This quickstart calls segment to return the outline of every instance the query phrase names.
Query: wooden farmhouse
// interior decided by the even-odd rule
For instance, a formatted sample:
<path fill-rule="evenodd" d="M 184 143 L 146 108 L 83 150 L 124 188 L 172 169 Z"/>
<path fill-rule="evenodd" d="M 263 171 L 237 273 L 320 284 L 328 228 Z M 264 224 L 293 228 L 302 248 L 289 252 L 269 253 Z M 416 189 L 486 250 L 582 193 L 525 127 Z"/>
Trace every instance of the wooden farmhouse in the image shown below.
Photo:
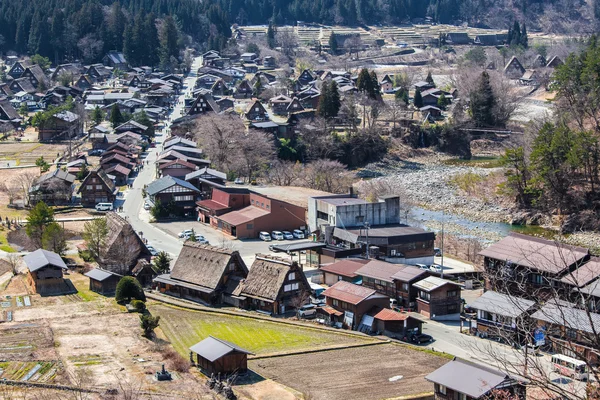
<path fill-rule="evenodd" d="M 213 374 L 229 375 L 235 373 L 241 373 L 247 371 L 247 356 L 252 353 L 232 343 L 210 336 L 189 348 L 191 352 L 196 355 L 196 363 L 203 373 L 210 377 Z"/>

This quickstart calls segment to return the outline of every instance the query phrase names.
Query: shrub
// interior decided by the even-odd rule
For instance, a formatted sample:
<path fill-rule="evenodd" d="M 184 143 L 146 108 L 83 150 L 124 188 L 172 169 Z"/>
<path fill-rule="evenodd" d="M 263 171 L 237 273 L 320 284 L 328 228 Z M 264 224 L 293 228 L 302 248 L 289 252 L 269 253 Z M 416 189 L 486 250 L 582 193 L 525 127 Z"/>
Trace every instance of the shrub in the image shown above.
<path fill-rule="evenodd" d="M 154 317 L 150 315 L 144 314 L 145 315 L 140 315 L 140 325 L 143 330 L 143 332 L 144 336 L 149 337 L 153 334 L 154 329 L 158 327 L 159 326 L 160 316 L 158 316 Z"/>
<path fill-rule="evenodd" d="M 134 278 L 129 276 L 124 276 L 119 282 L 117 286 L 116 291 L 115 297 L 116 301 L 120 303 L 125 301 L 129 302 L 134 299 L 145 301 L 146 300 L 145 295 L 143 289 L 138 281 Z"/>
<path fill-rule="evenodd" d="M 83 261 L 87 262 L 91 262 L 95 260 L 95 258 L 91 251 L 89 250 L 82 250 L 78 252 Z"/>
<path fill-rule="evenodd" d="M 144 302 L 140 300 L 132 300 L 130 304 L 135 308 L 137 312 L 142 313 L 146 310 L 146 306 Z"/>
<path fill-rule="evenodd" d="M 187 372 L 191 366 L 190 361 L 185 358 L 180 354 L 173 349 L 169 347 L 161 351 L 164 358 L 167 362 L 168 368 L 175 371 L 180 372 Z"/>

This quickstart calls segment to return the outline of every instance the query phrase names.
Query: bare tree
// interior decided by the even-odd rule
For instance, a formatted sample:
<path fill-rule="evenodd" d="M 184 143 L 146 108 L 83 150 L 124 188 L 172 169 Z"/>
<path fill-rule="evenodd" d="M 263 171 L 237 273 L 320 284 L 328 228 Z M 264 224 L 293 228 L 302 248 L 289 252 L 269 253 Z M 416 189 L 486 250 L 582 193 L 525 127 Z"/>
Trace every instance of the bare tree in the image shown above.
<path fill-rule="evenodd" d="M 6 193 L 7 196 L 9 201 L 9 204 L 13 204 L 14 200 L 18 198 L 18 196 L 21 191 L 20 187 L 16 186 L 14 183 L 0 182 L 0 192 Z"/>
<path fill-rule="evenodd" d="M 85 36 L 78 41 L 77 46 L 83 57 L 86 62 L 92 61 L 97 58 L 101 51 L 104 44 L 103 40 L 99 40 L 95 34 L 92 33 Z"/>
<path fill-rule="evenodd" d="M 112 267 L 112 270 L 120 274 L 129 274 L 129 269 L 137 259 L 142 249 L 139 241 L 134 232 L 130 234 L 122 234 L 116 239 L 119 243 L 113 243 L 102 257 L 101 263 Z"/>
<path fill-rule="evenodd" d="M 19 187 L 26 205 L 29 205 L 30 199 L 30 192 L 33 185 L 39 176 L 37 172 L 29 171 L 22 174 L 17 178 L 18 185 Z"/>
<path fill-rule="evenodd" d="M 239 145 L 237 142 L 246 130 L 240 118 L 232 115 L 222 115 L 210 114 L 204 116 L 198 120 L 193 135 L 218 170 L 228 170 L 233 162 L 239 155 Z"/>
<path fill-rule="evenodd" d="M 268 183 L 280 186 L 293 186 L 298 183 L 299 178 L 303 173 L 303 166 L 297 162 L 285 161 L 277 159 L 271 165 L 266 176 Z"/>
<path fill-rule="evenodd" d="M 21 258 L 18 254 L 14 253 L 9 253 L 7 256 L 6 260 L 11 269 L 12 274 L 16 276 L 19 272 L 19 268 L 21 264 Z"/>
<path fill-rule="evenodd" d="M 305 186 L 315 189 L 335 193 L 342 193 L 347 191 L 351 184 L 351 179 L 346 173 L 346 169 L 344 165 L 337 161 L 322 159 L 309 163 L 305 168 L 304 179 Z"/>
<path fill-rule="evenodd" d="M 321 118 L 315 118 L 308 122 L 304 122 L 300 124 L 300 135 L 302 140 L 306 147 L 306 157 L 311 160 L 331 158 L 339 154 L 339 149 L 335 144 L 329 128 L 325 119 Z"/>
<path fill-rule="evenodd" d="M 310 294 L 308 291 L 304 290 L 296 294 L 290 301 L 290 306 L 296 310 L 308 303 L 310 299 Z"/>
<path fill-rule="evenodd" d="M 275 157 L 275 147 L 272 135 L 263 133 L 264 132 L 254 129 L 250 129 L 246 134 L 243 134 L 237 139 L 236 143 L 239 150 L 239 157 L 237 161 L 233 161 L 238 167 L 240 171 L 242 171 L 251 183 L 253 178 L 260 175 L 266 168 L 267 163 Z"/>
<path fill-rule="evenodd" d="M 298 48 L 298 43 L 297 38 L 295 34 L 292 29 L 287 29 L 281 28 L 277 30 L 276 36 L 276 40 L 280 47 L 282 52 L 285 56 L 290 57 L 294 56 L 297 48 Z"/>

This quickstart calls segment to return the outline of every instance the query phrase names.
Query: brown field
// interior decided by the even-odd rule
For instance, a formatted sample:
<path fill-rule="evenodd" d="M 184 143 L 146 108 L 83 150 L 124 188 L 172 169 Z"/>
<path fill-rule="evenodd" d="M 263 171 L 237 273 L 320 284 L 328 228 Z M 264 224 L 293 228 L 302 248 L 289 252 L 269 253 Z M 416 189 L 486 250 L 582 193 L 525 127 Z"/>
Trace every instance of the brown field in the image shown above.
<path fill-rule="evenodd" d="M 4 143 L 0 144 L 0 160 L 11 160 L 16 160 L 21 165 L 34 164 L 36 159 L 42 156 L 48 162 L 54 161 L 58 153 L 63 154 L 69 146 L 66 144 L 48 144 L 21 142 L 16 142 L 12 143 Z"/>
<path fill-rule="evenodd" d="M 449 361 L 447 359 L 400 345 L 390 343 L 372 346 L 328 351 L 302 355 L 283 356 L 249 361 L 249 368 L 260 375 L 292 388 L 314 399 L 321 400 L 370 400 L 391 398 L 433 392 L 433 384 L 423 379 L 427 375 Z M 388 379 L 399 376 L 403 377 L 392 382 Z"/>

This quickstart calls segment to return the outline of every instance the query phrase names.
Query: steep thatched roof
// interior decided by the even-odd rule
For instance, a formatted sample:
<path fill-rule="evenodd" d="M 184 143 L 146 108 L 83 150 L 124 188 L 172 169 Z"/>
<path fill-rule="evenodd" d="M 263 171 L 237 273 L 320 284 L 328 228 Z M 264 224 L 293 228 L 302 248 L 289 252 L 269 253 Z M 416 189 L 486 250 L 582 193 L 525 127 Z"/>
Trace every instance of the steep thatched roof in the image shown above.
<path fill-rule="evenodd" d="M 289 272 L 298 271 L 300 280 L 304 282 L 305 288 L 309 286 L 305 276 L 299 268 L 297 263 L 282 258 L 265 255 L 257 254 L 256 258 L 245 281 L 238 288 L 233 295 L 241 295 L 269 301 L 275 301 L 279 294 Z"/>
<path fill-rule="evenodd" d="M 205 287 L 214 290 L 216 290 L 223 275 L 227 270 L 230 263 L 237 263 L 246 275 L 248 270 L 238 251 L 207 245 L 187 241 L 184 245 L 171 272 L 170 279 L 182 281 Z"/>
<path fill-rule="evenodd" d="M 128 274 L 139 258 L 149 258 L 150 255 L 145 245 L 129 223 L 115 212 L 110 212 L 106 214 L 107 225 L 109 232 L 106 239 L 103 253 L 99 263 L 102 268 L 115 273 L 124 274 Z"/>

